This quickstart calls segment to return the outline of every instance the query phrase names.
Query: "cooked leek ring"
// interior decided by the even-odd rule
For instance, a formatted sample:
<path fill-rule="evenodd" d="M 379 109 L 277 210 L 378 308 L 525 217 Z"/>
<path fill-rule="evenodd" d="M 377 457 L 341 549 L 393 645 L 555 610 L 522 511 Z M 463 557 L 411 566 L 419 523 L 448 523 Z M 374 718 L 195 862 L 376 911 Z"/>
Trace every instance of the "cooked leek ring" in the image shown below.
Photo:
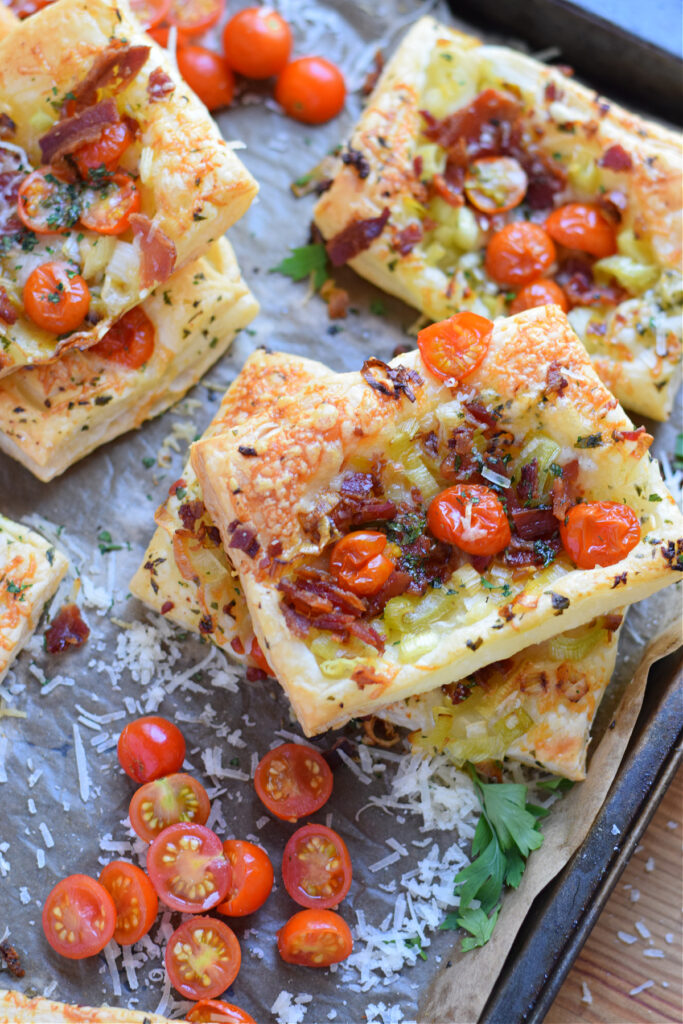
<path fill-rule="evenodd" d="M 351 676 L 355 669 L 361 665 L 368 664 L 361 658 L 346 658 L 342 657 L 323 661 L 320 664 L 321 673 L 327 678 L 334 679 L 339 679 Z"/>
<path fill-rule="evenodd" d="M 553 563 L 533 577 L 529 582 L 525 584 L 523 591 L 517 597 L 524 595 L 536 595 L 541 593 L 565 575 L 569 571 L 564 566 L 555 561 Z"/>
<path fill-rule="evenodd" d="M 425 464 L 418 451 L 414 450 L 405 457 L 403 463 L 405 474 L 408 479 L 413 486 L 418 488 L 421 493 L 424 500 L 428 502 L 433 497 L 440 492 L 441 488 L 437 481 Z"/>
<path fill-rule="evenodd" d="M 472 698 L 468 698 L 464 703 L 455 707 L 438 707 L 433 710 L 434 727 L 427 732 L 414 734 L 411 738 L 415 745 L 436 752 L 445 752 L 458 766 L 467 761 L 477 762 L 504 757 L 511 745 L 531 728 L 533 721 L 527 712 L 521 708 L 512 711 L 494 723 L 488 723 L 481 718 L 473 717 L 470 702 Z"/>
<path fill-rule="evenodd" d="M 549 490 L 549 476 L 551 464 L 555 463 L 561 451 L 560 447 L 548 437 L 540 435 L 533 438 L 525 445 L 516 461 L 515 472 L 518 479 L 522 468 L 536 459 L 538 468 L 538 488 L 541 495 Z"/>
<path fill-rule="evenodd" d="M 401 638 L 398 648 L 398 660 L 402 663 L 407 664 L 411 664 L 417 661 L 424 655 L 432 651 L 437 645 L 439 641 L 439 635 L 432 630 L 428 630 L 417 634 L 408 634 Z"/>
<path fill-rule="evenodd" d="M 552 659 L 558 661 L 579 661 L 585 657 L 600 643 L 608 639 L 609 633 L 604 627 L 602 617 L 587 631 L 583 630 L 579 635 L 563 634 L 550 639 L 548 643 L 548 649 Z"/>
<path fill-rule="evenodd" d="M 654 285 L 658 279 L 660 274 L 659 268 L 651 263 L 638 262 L 625 255 L 615 255 L 598 260 L 594 265 L 593 270 L 597 280 L 608 281 L 613 278 L 629 292 L 633 295 L 640 295 Z"/>

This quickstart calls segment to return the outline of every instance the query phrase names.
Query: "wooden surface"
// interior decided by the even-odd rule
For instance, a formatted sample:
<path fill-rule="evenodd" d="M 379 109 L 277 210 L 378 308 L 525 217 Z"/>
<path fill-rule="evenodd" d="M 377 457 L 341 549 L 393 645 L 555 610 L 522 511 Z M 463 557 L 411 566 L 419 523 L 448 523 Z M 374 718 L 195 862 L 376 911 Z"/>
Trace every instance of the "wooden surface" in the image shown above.
<path fill-rule="evenodd" d="M 680 1024 L 683 1020 L 683 963 L 681 909 L 683 901 L 683 773 L 682 769 L 667 791 L 640 844 L 626 868 L 546 1018 L 545 1024 Z M 653 985 L 632 996 L 631 991 L 651 980 Z M 629 943 L 618 937 L 620 932 L 637 940 Z M 664 956 L 646 954 L 648 950 L 662 952 Z"/>

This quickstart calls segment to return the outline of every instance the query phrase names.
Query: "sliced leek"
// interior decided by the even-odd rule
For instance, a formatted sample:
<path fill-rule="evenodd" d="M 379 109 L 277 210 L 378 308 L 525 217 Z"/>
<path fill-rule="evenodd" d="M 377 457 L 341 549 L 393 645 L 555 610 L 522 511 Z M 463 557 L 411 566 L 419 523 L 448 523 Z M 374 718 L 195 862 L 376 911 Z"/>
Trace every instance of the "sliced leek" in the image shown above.
<path fill-rule="evenodd" d="M 367 665 L 367 662 L 361 658 L 349 658 L 341 657 L 320 662 L 320 668 L 321 672 L 326 678 L 335 679 L 350 677 L 357 667 Z"/>
<path fill-rule="evenodd" d="M 424 655 L 430 653 L 438 644 L 439 640 L 439 636 L 434 630 L 428 630 L 417 634 L 408 634 L 402 637 L 398 646 L 398 660 L 402 663 L 407 664 L 411 664 L 417 661 Z"/>
<path fill-rule="evenodd" d="M 548 437 L 540 435 L 531 439 L 524 447 L 516 460 L 515 473 L 518 479 L 523 467 L 529 464 L 535 459 L 537 463 L 538 477 L 538 490 L 541 495 L 546 493 L 550 488 L 550 466 L 555 463 L 561 451 L 560 447 Z"/>
<path fill-rule="evenodd" d="M 548 642 L 548 649 L 552 659 L 558 661 L 579 661 L 588 655 L 600 643 L 606 641 L 609 635 L 603 624 L 603 620 L 599 619 L 595 624 L 587 630 L 583 629 L 578 635 L 564 634 L 551 638 Z"/>

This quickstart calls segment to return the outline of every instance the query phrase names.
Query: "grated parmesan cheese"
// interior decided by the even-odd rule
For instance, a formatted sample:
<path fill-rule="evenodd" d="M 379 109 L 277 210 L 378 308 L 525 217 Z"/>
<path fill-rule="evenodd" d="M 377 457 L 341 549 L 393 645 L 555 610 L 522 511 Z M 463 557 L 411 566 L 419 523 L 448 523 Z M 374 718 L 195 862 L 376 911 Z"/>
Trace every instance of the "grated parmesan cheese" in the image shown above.
<path fill-rule="evenodd" d="M 83 802 L 87 803 L 90 796 L 90 782 L 85 752 L 79 728 L 77 724 L 73 722 L 73 729 L 74 747 L 77 769 L 80 795 Z"/>
<path fill-rule="evenodd" d="M 629 991 L 629 996 L 634 996 L 638 995 L 642 992 L 654 986 L 654 981 L 650 979 L 635 987 Z"/>

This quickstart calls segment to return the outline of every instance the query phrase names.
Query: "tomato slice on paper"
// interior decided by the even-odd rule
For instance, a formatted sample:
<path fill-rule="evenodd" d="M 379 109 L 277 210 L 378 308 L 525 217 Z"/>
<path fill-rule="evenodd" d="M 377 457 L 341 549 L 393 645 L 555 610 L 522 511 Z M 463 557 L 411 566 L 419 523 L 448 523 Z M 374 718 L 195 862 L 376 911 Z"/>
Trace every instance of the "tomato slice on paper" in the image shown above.
<path fill-rule="evenodd" d="M 332 773 L 322 754 L 313 748 L 303 745 L 291 743 L 281 745 L 265 754 L 257 767 L 254 781 L 257 794 L 268 810 L 277 817 L 294 822 L 303 816 L 311 814 L 324 805 L 331 795 L 333 782 Z"/>
<path fill-rule="evenodd" d="M 210 801 L 205 789 L 200 783 L 189 775 L 184 773 L 176 773 L 150 782 L 140 787 L 132 797 L 129 812 L 131 825 L 138 836 L 149 843 L 167 827 L 178 822 L 205 824 L 210 811 Z"/>
<path fill-rule="evenodd" d="M 232 868 L 232 877 L 226 900 L 217 907 L 218 911 L 228 916 L 243 916 L 253 913 L 263 905 L 271 892 L 274 878 L 274 871 L 269 857 L 262 848 L 248 841 L 231 839 L 223 842 L 223 851 Z"/>
<path fill-rule="evenodd" d="M 418 345 L 421 357 L 426 367 L 433 375 L 450 383 L 456 384 L 476 369 L 487 354 L 494 323 L 486 318 L 470 312 L 463 312 L 425 328 L 418 333 Z"/>
<path fill-rule="evenodd" d="M 343 960 L 349 956 L 354 946 L 350 930 L 345 921 L 336 913 L 327 909 L 307 909 L 297 913 L 279 930 L 277 940 L 280 955 L 285 962 L 313 967 L 325 967 Z"/>
<path fill-rule="evenodd" d="M 217 906 L 224 898 L 230 886 L 232 871 L 229 860 L 224 856 L 222 842 L 214 832 L 202 825 L 192 824 L 176 824 L 168 827 L 151 843 L 147 855 L 147 870 L 159 898 L 171 909 L 194 914 L 202 913 Z"/>
<path fill-rule="evenodd" d="M 224 923 L 214 918 L 201 916 L 187 920 L 177 928 L 168 941 L 165 953 L 165 963 L 169 978 L 174 988 L 187 999 L 198 1000 L 211 999 L 225 991 L 237 977 L 241 963 L 241 952 L 239 943 L 233 931 Z"/>
<path fill-rule="evenodd" d="M 185 1014 L 186 1019 L 193 1024 L 256 1024 L 253 1018 L 245 1011 L 238 1007 L 222 1000 L 204 999 L 199 1002 L 190 1011 Z"/>
<path fill-rule="evenodd" d="M 297 830 L 290 838 L 286 845 L 283 856 L 282 869 L 284 885 L 292 899 L 303 907 L 329 909 L 337 906 L 348 893 L 352 878 L 351 860 L 345 842 L 335 831 L 325 826 L 311 823 Z"/>
<path fill-rule="evenodd" d="M 46 938 L 55 951 L 70 959 L 82 959 L 99 953 L 113 936 L 117 917 L 116 907 L 111 896 L 101 884 L 88 876 L 81 874 L 74 874 L 59 881 L 49 893 L 43 907 L 42 922 Z"/>
<path fill-rule="evenodd" d="M 100 875 L 99 881 L 113 899 L 117 916 L 113 938 L 120 945 L 132 945 L 148 933 L 156 917 L 158 906 L 158 897 L 151 882 L 145 873 L 137 866 L 128 862 L 117 860 L 105 866 Z"/>

